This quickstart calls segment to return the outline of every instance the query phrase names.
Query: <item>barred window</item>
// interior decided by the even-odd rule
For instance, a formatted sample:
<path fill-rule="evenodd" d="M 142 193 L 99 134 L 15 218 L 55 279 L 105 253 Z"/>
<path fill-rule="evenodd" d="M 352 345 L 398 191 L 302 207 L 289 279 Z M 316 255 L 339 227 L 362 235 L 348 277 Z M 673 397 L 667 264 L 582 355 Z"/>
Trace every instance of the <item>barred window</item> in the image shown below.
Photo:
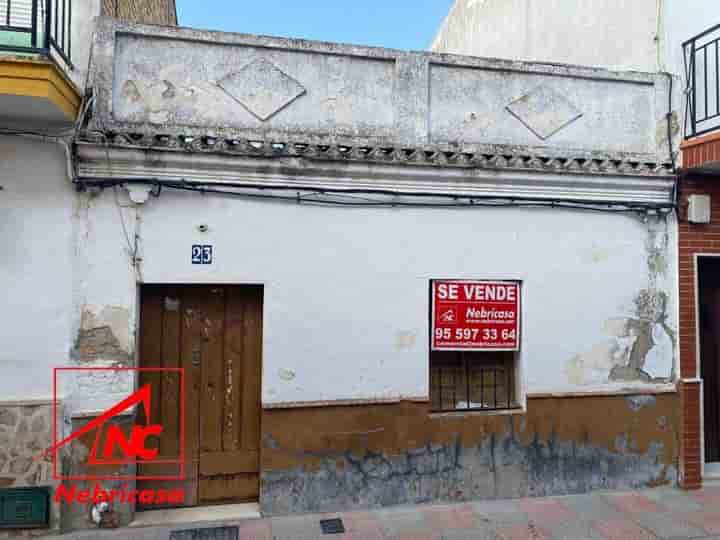
<path fill-rule="evenodd" d="M 430 351 L 430 388 L 431 408 L 433 412 L 443 412 L 465 410 L 500 410 L 518 407 L 515 389 L 515 352 Z"/>

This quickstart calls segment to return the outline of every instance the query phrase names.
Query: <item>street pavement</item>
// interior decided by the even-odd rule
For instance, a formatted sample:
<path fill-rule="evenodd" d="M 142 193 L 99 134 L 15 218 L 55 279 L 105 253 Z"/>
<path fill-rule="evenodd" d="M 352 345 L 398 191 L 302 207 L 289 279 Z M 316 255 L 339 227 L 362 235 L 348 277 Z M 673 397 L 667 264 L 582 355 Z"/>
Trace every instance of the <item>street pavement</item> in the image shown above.
<path fill-rule="evenodd" d="M 483 501 L 455 504 L 403 506 L 366 511 L 280 517 L 231 522 L 93 531 L 63 535 L 60 539 L 95 540 L 232 540 L 236 538 L 244 540 L 488 540 L 580 540 L 720 539 L 720 486 L 689 492 L 671 488 L 660 488 L 630 492 L 605 492 L 557 497 L 494 501 Z M 341 518 L 346 532 L 342 534 L 322 534 L 320 520 Z M 216 528 L 221 526 L 238 527 L 238 536 Z M 196 526 L 203 532 L 189 532 Z"/>

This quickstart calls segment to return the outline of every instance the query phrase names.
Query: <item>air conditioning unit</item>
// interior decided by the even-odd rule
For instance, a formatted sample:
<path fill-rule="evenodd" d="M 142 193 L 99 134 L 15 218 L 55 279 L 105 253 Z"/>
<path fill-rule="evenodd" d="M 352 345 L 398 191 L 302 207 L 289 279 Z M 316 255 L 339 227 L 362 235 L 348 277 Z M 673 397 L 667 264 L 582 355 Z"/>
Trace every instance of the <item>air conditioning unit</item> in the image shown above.
<path fill-rule="evenodd" d="M 711 197 L 708 195 L 690 195 L 688 201 L 688 209 L 687 218 L 690 223 L 701 224 L 709 224 L 711 220 Z"/>

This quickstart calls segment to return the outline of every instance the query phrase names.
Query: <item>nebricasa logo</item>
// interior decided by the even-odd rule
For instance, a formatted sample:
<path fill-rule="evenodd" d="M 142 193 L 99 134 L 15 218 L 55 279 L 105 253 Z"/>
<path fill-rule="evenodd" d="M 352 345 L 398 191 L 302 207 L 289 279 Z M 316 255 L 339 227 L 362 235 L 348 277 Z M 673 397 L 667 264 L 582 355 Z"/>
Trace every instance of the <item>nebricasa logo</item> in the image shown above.
<path fill-rule="evenodd" d="M 115 502 L 153 504 L 181 504 L 184 499 L 184 489 L 149 489 L 137 490 L 129 488 L 131 481 L 149 480 L 180 481 L 186 479 L 186 468 L 184 436 L 185 430 L 185 397 L 184 368 L 55 368 L 54 373 L 53 409 L 54 413 L 53 446 L 43 454 L 53 456 L 53 479 L 63 481 L 55 492 L 55 501 L 86 503 Z M 57 391 L 58 375 L 63 372 L 82 372 L 87 375 L 95 371 L 105 374 L 109 372 L 136 372 L 138 381 L 142 372 L 169 373 L 179 378 L 181 399 L 180 416 L 180 454 L 176 456 L 160 456 L 158 448 L 151 445 L 152 438 L 162 436 L 163 424 L 153 422 L 151 415 L 152 385 L 144 384 L 139 389 L 63 439 L 58 440 L 57 417 L 58 406 Z M 61 448 L 81 439 L 84 445 L 93 440 L 85 466 L 88 473 L 74 476 L 63 475 L 59 470 Z M 129 430 L 112 421 L 132 408 L 136 418 L 145 417 L 145 424 L 132 424 Z M 104 489 L 99 482 L 105 480 L 126 480 L 121 489 Z M 145 474 L 139 471 L 152 469 L 151 465 L 164 465 L 159 469 L 173 471 L 167 475 Z M 95 482 L 93 489 L 79 489 L 72 481 Z M 120 473 L 124 465 L 135 465 L 123 469 L 135 471 L 131 474 Z M 111 472 L 95 473 L 94 470 Z"/>

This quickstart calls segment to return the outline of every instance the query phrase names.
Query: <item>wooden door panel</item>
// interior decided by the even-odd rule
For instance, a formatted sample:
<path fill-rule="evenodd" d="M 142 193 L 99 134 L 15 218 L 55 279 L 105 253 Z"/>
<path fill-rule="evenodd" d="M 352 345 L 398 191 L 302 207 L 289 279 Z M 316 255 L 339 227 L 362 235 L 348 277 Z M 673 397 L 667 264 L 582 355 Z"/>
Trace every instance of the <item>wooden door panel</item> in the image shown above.
<path fill-rule="evenodd" d="M 205 299 L 202 314 L 202 328 L 203 334 L 202 353 L 200 417 L 201 426 L 200 441 L 200 452 L 222 451 L 223 413 L 223 405 L 226 385 L 224 372 L 223 351 L 225 319 L 225 289 L 220 287 L 203 289 Z"/>
<path fill-rule="evenodd" d="M 161 399 L 160 408 L 164 431 L 164 435 L 160 440 L 160 456 L 180 456 L 180 449 L 181 427 L 180 423 L 181 407 L 181 376 L 179 372 L 166 372 L 162 374 L 161 387 Z M 162 368 L 181 368 L 181 355 L 182 301 L 180 291 L 177 287 L 168 287 L 164 290 L 163 301 L 162 356 Z"/>
<path fill-rule="evenodd" d="M 200 475 L 205 476 L 230 475 L 242 473 L 256 474 L 259 469 L 259 451 L 251 451 L 243 450 L 241 451 L 235 451 L 208 453 L 200 455 Z"/>
<path fill-rule="evenodd" d="M 206 380 L 208 385 L 220 384 L 221 408 L 212 400 L 202 412 L 203 420 L 213 424 L 206 431 L 209 440 L 201 442 L 202 455 L 200 465 L 201 470 L 199 497 L 201 502 L 256 499 L 259 494 L 259 465 L 261 346 L 262 334 L 262 289 L 258 287 L 227 287 L 224 296 L 224 334 L 220 370 L 212 369 Z M 216 389 L 207 387 L 203 390 L 210 397 Z"/>
<path fill-rule="evenodd" d="M 241 421 L 240 448 L 248 450 L 258 450 L 260 439 L 261 384 L 262 318 L 262 289 L 256 288 L 243 290 L 243 297 L 238 300 L 243 303 L 244 312 L 243 338 L 244 348 L 242 358 L 242 379 L 239 389 L 242 397 L 241 402 Z"/>
<path fill-rule="evenodd" d="M 141 310 L 141 367 L 185 368 L 185 451 L 187 480 L 181 482 L 159 480 L 138 482 L 141 489 L 185 489 L 185 506 L 201 503 L 256 500 L 259 494 L 260 397 L 263 287 L 227 286 L 145 286 L 143 290 Z M 164 431 L 159 440 L 153 442 L 159 450 L 159 459 L 177 457 L 179 453 L 181 398 L 178 373 L 142 373 L 140 382 L 152 384 L 151 415 L 163 423 Z M 175 474 L 174 464 L 142 464 L 138 473 L 146 476 Z"/>
<path fill-rule="evenodd" d="M 199 487 L 199 498 L 202 503 L 225 503 L 229 501 L 242 502 L 257 501 L 259 490 L 259 474 L 248 475 L 220 476 L 206 478 L 202 478 Z"/>

